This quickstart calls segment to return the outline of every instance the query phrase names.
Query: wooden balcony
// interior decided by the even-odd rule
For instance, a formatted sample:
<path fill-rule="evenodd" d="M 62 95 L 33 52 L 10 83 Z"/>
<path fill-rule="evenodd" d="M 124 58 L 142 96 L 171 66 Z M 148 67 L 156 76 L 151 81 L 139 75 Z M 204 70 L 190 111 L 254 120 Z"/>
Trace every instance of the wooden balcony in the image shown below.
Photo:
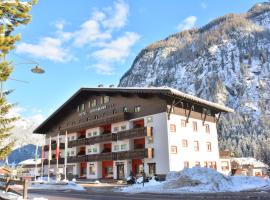
<path fill-rule="evenodd" d="M 89 162 L 96 161 L 111 160 L 115 160 L 116 158 L 116 153 L 108 152 L 106 153 L 95 154 L 89 155 L 87 157 L 87 161 Z"/>
<path fill-rule="evenodd" d="M 86 143 L 86 138 L 81 138 L 81 139 L 69 141 L 68 143 L 68 147 L 71 148 L 77 146 L 84 146 Z"/>
<path fill-rule="evenodd" d="M 149 158 L 149 159 L 153 158 L 154 154 L 154 152 L 152 148 L 148 148 L 146 149 L 136 149 L 131 151 L 115 152 L 110 152 L 97 154 L 85 155 L 80 155 L 68 157 L 67 162 L 70 163 L 90 162 L 102 161 L 107 160 L 119 160 L 136 159 L 140 159 Z M 59 160 L 59 164 L 64 164 L 64 158 L 60 158 Z M 56 164 L 56 160 L 54 158 L 52 161 L 51 159 L 51 164 Z M 48 161 L 46 158 L 44 161 L 44 165 L 48 165 Z"/>
<path fill-rule="evenodd" d="M 121 140 L 135 138 L 139 137 L 152 136 L 152 131 L 153 133 L 152 129 L 154 128 L 150 127 L 138 127 L 140 128 L 129 129 L 131 130 L 122 131 L 117 133 L 117 140 Z"/>
<path fill-rule="evenodd" d="M 138 149 L 130 151 L 118 152 L 117 153 L 117 160 L 136 159 L 150 158 L 149 159 L 153 158 L 153 149 L 151 148 L 147 148 L 149 149 Z"/>
<path fill-rule="evenodd" d="M 57 160 L 56 159 L 52 159 L 50 162 L 51 165 L 55 165 L 57 162 Z M 59 164 L 64 164 L 64 158 L 59 158 L 58 163 Z M 43 163 L 44 165 L 48 165 L 49 162 L 48 159 L 44 159 Z"/>
<path fill-rule="evenodd" d="M 85 162 L 87 161 L 87 155 L 76 155 L 78 156 L 74 156 L 68 157 L 68 158 L 67 162 L 70 163 Z"/>
<path fill-rule="evenodd" d="M 102 134 L 98 136 L 87 138 L 86 139 L 86 145 L 90 145 L 94 144 L 99 143 L 110 141 L 116 141 L 117 139 L 117 138 L 116 134 L 110 133 L 106 134 Z"/>
<path fill-rule="evenodd" d="M 52 143 L 54 144 L 51 144 L 51 148 L 52 150 L 56 150 L 56 143 Z M 61 149 L 65 149 L 65 144 L 64 143 L 60 143 L 59 149 L 60 148 Z M 44 147 L 44 151 L 49 151 L 49 145 L 45 145 Z"/>
<path fill-rule="evenodd" d="M 68 130 L 69 131 L 76 131 L 82 129 L 83 129 L 100 126 L 108 124 L 115 123 L 123 121 L 130 119 L 131 115 L 131 113 L 125 112 L 120 112 L 122 113 L 111 114 L 113 115 L 103 117 L 98 119 L 84 120 L 80 120 L 73 125 L 69 127 L 61 127 L 61 130 L 64 131 Z"/>

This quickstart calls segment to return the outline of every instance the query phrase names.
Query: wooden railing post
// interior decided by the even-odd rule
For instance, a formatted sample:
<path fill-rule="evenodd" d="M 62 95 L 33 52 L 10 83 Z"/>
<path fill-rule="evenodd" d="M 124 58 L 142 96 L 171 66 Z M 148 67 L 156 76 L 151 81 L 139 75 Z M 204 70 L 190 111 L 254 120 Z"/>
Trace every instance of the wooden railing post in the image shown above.
<path fill-rule="evenodd" d="M 6 182 L 5 192 L 8 192 L 9 188 L 10 181 L 10 177 L 7 177 Z"/>
<path fill-rule="evenodd" d="M 23 198 L 24 200 L 28 199 L 28 180 L 24 179 L 26 180 L 23 180 Z"/>

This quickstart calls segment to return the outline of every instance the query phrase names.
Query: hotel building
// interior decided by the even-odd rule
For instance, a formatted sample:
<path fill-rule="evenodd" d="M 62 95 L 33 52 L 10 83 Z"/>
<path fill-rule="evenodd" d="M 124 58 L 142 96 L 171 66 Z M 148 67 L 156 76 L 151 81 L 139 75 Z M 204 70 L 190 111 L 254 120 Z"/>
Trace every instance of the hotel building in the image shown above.
<path fill-rule="evenodd" d="M 57 137 L 60 133 L 60 154 L 59 163 L 60 173 L 64 168 L 64 144 L 66 130 L 68 134 L 68 146 L 67 173 L 69 177 L 92 179 L 126 179 L 131 173 L 139 177 L 143 170 L 148 176 L 156 174 L 162 177 L 170 171 L 179 171 L 186 167 L 201 166 L 210 167 L 222 172 L 219 160 L 219 153 L 217 131 L 217 123 L 221 113 L 234 112 L 230 108 L 195 97 L 167 87 L 161 88 L 152 87 L 148 88 L 82 88 L 78 91 L 40 125 L 33 133 L 46 134 L 46 141 L 44 167 L 45 175 L 49 172 L 55 175 L 56 167 L 55 153 Z M 50 136 L 52 143 L 51 147 L 53 156 L 48 170 L 48 155 Z"/>

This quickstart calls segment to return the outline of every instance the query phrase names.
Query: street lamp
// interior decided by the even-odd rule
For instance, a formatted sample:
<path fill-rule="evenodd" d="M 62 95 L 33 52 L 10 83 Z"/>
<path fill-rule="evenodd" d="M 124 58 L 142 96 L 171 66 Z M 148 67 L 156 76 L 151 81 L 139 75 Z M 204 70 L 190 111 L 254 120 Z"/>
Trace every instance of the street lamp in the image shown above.
<path fill-rule="evenodd" d="M 36 65 L 35 67 L 31 69 L 31 72 L 38 74 L 42 74 L 45 73 L 45 69 L 44 71 L 40 66 Z"/>

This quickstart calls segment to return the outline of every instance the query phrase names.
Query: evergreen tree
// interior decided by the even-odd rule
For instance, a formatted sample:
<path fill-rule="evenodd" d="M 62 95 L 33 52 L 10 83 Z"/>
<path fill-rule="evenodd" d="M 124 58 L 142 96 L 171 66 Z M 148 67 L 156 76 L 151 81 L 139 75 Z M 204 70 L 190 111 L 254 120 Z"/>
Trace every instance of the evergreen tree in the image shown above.
<path fill-rule="evenodd" d="M 11 62 L 6 61 L 6 55 L 15 47 L 15 43 L 20 39 L 20 34 L 12 35 L 12 33 L 16 27 L 24 24 L 25 25 L 29 23 L 31 19 L 31 15 L 29 13 L 33 5 L 38 2 L 35 0 L 26 2 L 22 2 L 18 0 L 0 0 L 0 81 L 1 85 L 0 92 L 0 159 L 4 159 L 8 155 L 12 149 L 14 142 L 8 142 L 9 133 L 13 127 L 12 123 L 17 120 L 17 117 L 10 117 L 8 114 L 13 105 L 7 102 L 5 93 L 3 93 L 2 85 L 8 78 L 12 72 L 13 68 Z"/>

